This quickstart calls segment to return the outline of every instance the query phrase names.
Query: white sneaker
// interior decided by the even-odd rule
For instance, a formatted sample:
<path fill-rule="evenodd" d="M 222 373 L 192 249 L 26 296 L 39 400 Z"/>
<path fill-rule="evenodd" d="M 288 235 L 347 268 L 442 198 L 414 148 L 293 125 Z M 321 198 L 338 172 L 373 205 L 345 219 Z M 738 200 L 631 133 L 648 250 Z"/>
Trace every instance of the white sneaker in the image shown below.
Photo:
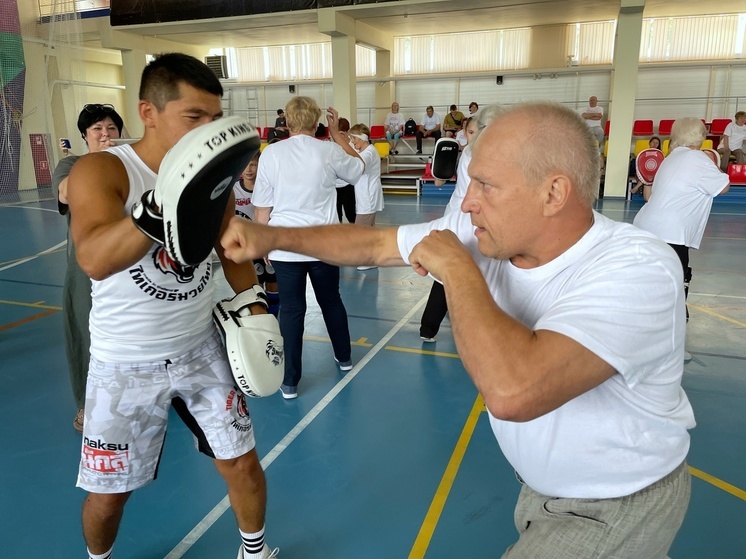
<path fill-rule="evenodd" d="M 356 268 L 359 271 L 364 271 L 377 268 L 377 266 L 373 265 L 361 265 Z"/>
<path fill-rule="evenodd" d="M 684 362 L 687 363 L 691 361 L 692 361 L 693 357 L 688 351 L 685 351 L 684 354 Z"/>
<path fill-rule="evenodd" d="M 270 549 L 266 543 L 262 551 L 261 559 L 273 559 L 279 556 L 279 548 Z M 244 559 L 245 555 L 244 554 L 244 548 L 242 544 L 238 551 L 237 559 Z"/>

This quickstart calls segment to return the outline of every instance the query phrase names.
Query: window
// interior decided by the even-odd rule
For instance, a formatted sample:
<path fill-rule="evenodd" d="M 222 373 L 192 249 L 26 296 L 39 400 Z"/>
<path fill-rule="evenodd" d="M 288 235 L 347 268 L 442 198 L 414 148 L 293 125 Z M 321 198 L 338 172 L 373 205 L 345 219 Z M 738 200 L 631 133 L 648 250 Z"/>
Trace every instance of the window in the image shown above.
<path fill-rule="evenodd" d="M 395 75 L 446 73 L 459 73 L 517 69 L 528 67 L 531 30 L 526 28 L 515 29 L 405 37 L 396 37 L 394 49 L 394 71 Z"/>
<path fill-rule="evenodd" d="M 246 82 L 269 81 L 291 81 L 328 79 L 333 76 L 332 65 L 331 42 L 261 47 L 236 48 L 237 75 L 239 81 Z M 375 50 L 356 45 L 356 65 L 358 77 L 375 76 Z"/>
<path fill-rule="evenodd" d="M 742 53 L 744 28 L 746 21 L 743 14 L 649 19 L 643 20 L 643 25 L 640 54 L 640 62 L 659 62 L 705 60 L 729 60 L 739 57 Z"/>

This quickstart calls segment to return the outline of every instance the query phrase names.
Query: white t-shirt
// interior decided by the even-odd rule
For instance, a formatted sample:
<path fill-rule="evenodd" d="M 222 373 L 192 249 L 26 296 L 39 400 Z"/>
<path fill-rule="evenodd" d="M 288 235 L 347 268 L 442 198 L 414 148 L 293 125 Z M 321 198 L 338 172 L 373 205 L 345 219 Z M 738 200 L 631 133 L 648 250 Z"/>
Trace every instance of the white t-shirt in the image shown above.
<path fill-rule="evenodd" d="M 728 136 L 728 144 L 731 151 L 742 149 L 744 140 L 746 137 L 746 125 L 739 126 L 732 122 L 726 126 L 726 128 L 723 135 Z"/>
<path fill-rule="evenodd" d="M 177 357 L 197 347 L 209 337 L 214 330 L 211 317 L 214 289 L 210 257 L 196 267 L 182 267 L 170 258 L 161 244 L 154 243 L 145 256 L 127 269 L 100 281 L 92 281 L 92 308 L 89 321 L 91 337 L 91 355 L 103 362 L 123 363 L 154 362 Z M 125 213 L 129 214 L 134 203 L 139 200 L 144 192 L 154 188 L 157 177 L 142 161 L 128 144 L 109 148 L 109 152 L 119 157 L 125 167 L 129 181 L 129 193 L 125 205 Z"/>
<path fill-rule="evenodd" d="M 603 119 L 603 108 L 597 104 L 596 107 L 592 107 L 588 106 L 580 113 L 582 114 L 586 113 L 599 114 Z M 586 124 L 590 128 L 597 127 L 601 127 L 601 119 L 597 120 L 591 119 L 585 119 Z"/>
<path fill-rule="evenodd" d="M 365 171 L 361 177 L 354 185 L 356 205 L 356 214 L 363 215 L 373 214 L 384 209 L 384 202 L 381 178 L 381 173 L 380 156 L 373 145 L 370 145 L 359 154 L 365 163 Z"/>
<path fill-rule="evenodd" d="M 394 133 L 402 131 L 405 123 L 405 119 L 402 113 L 388 113 L 384 121 L 384 125 L 389 132 Z"/>
<path fill-rule="evenodd" d="M 468 145 L 468 141 L 465 130 L 463 129 L 459 129 L 455 137 L 456 140 L 462 148 L 466 147 Z"/>
<path fill-rule="evenodd" d="M 237 181 L 234 185 L 233 189 L 235 200 L 235 211 L 236 215 L 254 221 L 254 208 L 252 201 L 253 191 L 248 191 L 243 188 L 240 181 Z"/>
<path fill-rule="evenodd" d="M 461 212 L 461 204 L 466 194 L 470 182 L 470 178 L 468 172 L 468 167 L 472 157 L 471 149 L 467 149 L 462 152 L 457 169 L 457 180 L 454 190 L 445 210 L 444 215 L 453 212 Z"/>
<path fill-rule="evenodd" d="M 262 153 L 254 187 L 253 205 L 258 208 L 272 208 L 268 225 L 294 227 L 333 224 L 339 223 L 336 208 L 336 180 L 340 178 L 350 184 L 355 184 L 364 172 L 364 163 L 357 157 L 351 156 L 334 142 L 322 141 L 304 134 L 300 134 L 267 146 Z M 280 261 L 307 261 L 318 260 L 309 256 L 285 251 L 272 251 L 269 258 Z"/>
<path fill-rule="evenodd" d="M 440 128 L 441 120 L 439 115 L 434 112 L 432 118 L 426 114 L 423 116 L 420 122 L 424 130 L 432 130 Z"/>
<path fill-rule="evenodd" d="M 413 247 L 432 229 L 454 230 L 477 261 L 494 300 L 505 312 L 532 330 L 551 330 L 570 337 L 611 365 L 617 372 L 610 379 L 539 418 L 525 422 L 509 422 L 490 417 L 492 429 L 506 458 L 530 487 L 545 495 L 567 498 L 612 498 L 632 494 L 663 478 L 681 464 L 689 451 L 689 429 L 695 425 L 692 409 L 681 386 L 686 321 L 680 260 L 670 247 L 651 234 L 627 224 L 615 222 L 594 212 L 594 226 L 573 246 L 551 262 L 533 269 L 519 269 L 506 260 L 496 260 L 480 255 L 468 213 L 451 213 L 432 223 L 402 226 L 398 232 L 399 251 L 406 262 Z"/>
<path fill-rule="evenodd" d="M 729 183 L 729 178 L 703 152 L 685 147 L 676 147 L 662 163 L 655 176 L 649 201 L 637 212 L 633 224 L 656 235 L 668 243 L 685 246 L 698 249 L 703 235 L 714 197 L 718 195 Z"/>

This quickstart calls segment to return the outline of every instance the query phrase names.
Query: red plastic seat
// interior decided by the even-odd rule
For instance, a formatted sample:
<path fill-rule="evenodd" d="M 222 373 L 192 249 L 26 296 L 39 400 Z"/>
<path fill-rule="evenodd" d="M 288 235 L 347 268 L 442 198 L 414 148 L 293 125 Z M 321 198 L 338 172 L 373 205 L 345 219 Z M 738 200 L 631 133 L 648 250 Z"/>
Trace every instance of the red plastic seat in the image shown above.
<path fill-rule="evenodd" d="M 712 120 L 710 127 L 710 135 L 715 135 L 719 136 L 723 135 L 727 125 L 731 123 L 731 119 L 718 118 Z"/>
<path fill-rule="evenodd" d="M 728 166 L 728 173 L 730 180 L 731 184 L 746 185 L 746 164 L 740 164 L 730 163 Z"/>
<path fill-rule="evenodd" d="M 609 135 L 610 126 L 610 122 L 608 119 L 605 124 L 604 131 L 604 135 L 608 137 Z"/>
<path fill-rule="evenodd" d="M 635 136 L 652 136 L 654 128 L 653 120 L 635 120 L 633 125 L 633 129 L 632 134 Z"/>
<path fill-rule="evenodd" d="M 372 125 L 370 128 L 371 138 L 369 139 L 373 140 L 384 139 L 385 137 L 385 127 L 382 125 Z"/>
<path fill-rule="evenodd" d="M 658 130 L 658 135 L 665 136 L 670 136 L 672 127 L 675 120 L 673 119 L 663 119 L 659 121 Z"/>
<path fill-rule="evenodd" d="M 260 134 L 260 139 L 266 141 L 269 129 L 269 127 L 258 127 L 257 129 Z"/>

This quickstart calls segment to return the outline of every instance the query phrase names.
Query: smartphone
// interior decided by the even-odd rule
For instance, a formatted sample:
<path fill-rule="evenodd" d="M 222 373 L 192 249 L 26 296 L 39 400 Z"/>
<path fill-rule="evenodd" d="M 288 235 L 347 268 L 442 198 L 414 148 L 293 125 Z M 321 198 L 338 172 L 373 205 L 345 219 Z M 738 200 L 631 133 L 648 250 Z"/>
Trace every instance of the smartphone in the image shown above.
<path fill-rule="evenodd" d="M 59 141 L 60 145 L 62 149 L 70 150 L 71 148 L 71 142 L 69 139 L 65 138 L 60 138 Z"/>

